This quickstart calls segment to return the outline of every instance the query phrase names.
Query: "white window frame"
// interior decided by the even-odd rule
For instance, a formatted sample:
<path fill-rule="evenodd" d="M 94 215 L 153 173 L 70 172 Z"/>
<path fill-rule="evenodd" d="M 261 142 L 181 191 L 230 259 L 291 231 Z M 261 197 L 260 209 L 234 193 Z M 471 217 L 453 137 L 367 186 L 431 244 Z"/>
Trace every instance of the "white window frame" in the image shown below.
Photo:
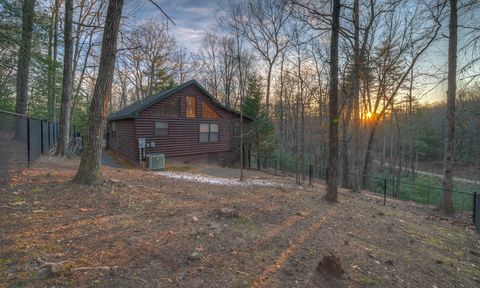
<path fill-rule="evenodd" d="M 157 136 L 162 137 L 169 136 L 169 123 L 165 121 L 156 121 L 154 125 L 154 135 Z M 161 130 L 162 129 L 166 129 L 166 133 L 165 135 L 157 133 L 157 129 Z M 162 127 L 161 128 L 157 128 L 157 124 L 165 124 L 166 126 L 166 128 Z"/>
<path fill-rule="evenodd" d="M 199 123 L 199 143 L 217 143 L 219 142 L 220 132 L 220 127 L 219 123 Z M 205 141 L 205 139 L 202 139 L 202 132 L 203 134 L 208 133 L 208 137 Z M 208 127 L 208 132 L 204 131 L 203 133 L 202 130 L 202 124 L 205 129 L 205 126 Z M 212 140 L 212 134 L 215 133 L 217 134 L 216 140 Z M 212 127 L 216 127 L 215 126 L 217 127 L 216 131 L 212 131 Z"/>

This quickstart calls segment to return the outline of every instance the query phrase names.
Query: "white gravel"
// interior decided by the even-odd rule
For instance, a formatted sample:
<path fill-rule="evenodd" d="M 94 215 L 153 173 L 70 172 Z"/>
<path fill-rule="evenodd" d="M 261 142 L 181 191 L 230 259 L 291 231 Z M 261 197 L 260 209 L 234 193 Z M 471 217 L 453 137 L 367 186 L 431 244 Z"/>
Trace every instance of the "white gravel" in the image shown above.
<path fill-rule="evenodd" d="M 209 176 L 200 174 L 196 174 L 180 172 L 170 172 L 163 171 L 159 172 L 154 172 L 154 173 L 168 178 L 179 179 L 192 182 L 205 183 L 214 185 L 227 186 L 252 186 L 275 187 L 284 186 L 283 184 L 276 182 L 269 181 L 265 180 L 255 179 L 247 179 L 243 181 L 239 181 L 238 179 L 233 179 L 217 177 Z"/>

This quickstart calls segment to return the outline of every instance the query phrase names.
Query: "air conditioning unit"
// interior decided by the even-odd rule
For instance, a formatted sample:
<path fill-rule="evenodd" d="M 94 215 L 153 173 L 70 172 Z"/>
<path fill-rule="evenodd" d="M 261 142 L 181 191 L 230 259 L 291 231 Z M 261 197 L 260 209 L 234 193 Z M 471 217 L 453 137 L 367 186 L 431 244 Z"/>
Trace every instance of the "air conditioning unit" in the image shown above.
<path fill-rule="evenodd" d="M 157 170 L 164 169 L 165 167 L 165 154 L 155 153 L 153 154 L 148 154 L 146 155 L 147 161 L 147 166 L 149 170 Z"/>

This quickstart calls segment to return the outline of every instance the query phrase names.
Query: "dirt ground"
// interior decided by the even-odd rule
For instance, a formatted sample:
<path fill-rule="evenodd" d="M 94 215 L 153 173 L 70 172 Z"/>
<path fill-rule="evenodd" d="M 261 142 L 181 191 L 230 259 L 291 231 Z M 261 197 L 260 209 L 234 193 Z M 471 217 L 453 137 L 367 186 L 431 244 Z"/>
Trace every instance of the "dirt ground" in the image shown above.
<path fill-rule="evenodd" d="M 480 236 L 462 215 L 447 220 L 431 209 L 400 201 L 389 201 L 386 207 L 378 196 L 367 192 L 355 193 L 340 190 L 340 203 L 331 205 L 321 199 L 325 193 L 323 183 L 315 183 L 314 187 L 302 187 L 291 184 L 295 180 L 249 171 L 247 179 L 264 179 L 275 185 L 220 185 L 166 177 L 154 172 L 104 167 L 106 183 L 98 188 L 71 183 L 79 161 L 45 156 L 0 191 L 0 287 L 480 287 Z M 339 280 L 316 269 L 323 256 L 331 254 L 338 256 L 345 273 Z M 223 172 L 233 178 L 235 170 L 224 170 L 213 167 L 178 167 L 170 170 L 210 174 L 219 177 Z M 62 263 L 67 269 L 54 277 L 46 278 L 40 273 L 41 261 Z M 239 217 L 228 217 L 217 212 L 222 208 L 231 208 L 239 212 Z"/>

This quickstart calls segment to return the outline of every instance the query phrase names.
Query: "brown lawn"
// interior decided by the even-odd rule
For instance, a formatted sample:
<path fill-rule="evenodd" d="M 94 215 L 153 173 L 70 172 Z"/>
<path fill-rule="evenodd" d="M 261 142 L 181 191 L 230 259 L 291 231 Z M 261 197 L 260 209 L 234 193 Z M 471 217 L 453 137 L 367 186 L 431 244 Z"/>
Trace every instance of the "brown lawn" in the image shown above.
<path fill-rule="evenodd" d="M 384 207 L 380 198 L 368 193 L 355 194 L 341 190 L 340 203 L 331 205 L 322 200 L 324 189 L 322 182 L 306 188 L 293 185 L 294 181 L 257 172 L 248 174 L 249 178 L 264 179 L 280 184 L 272 187 L 250 186 L 224 186 L 167 178 L 151 172 L 129 169 L 103 168 L 107 181 L 102 187 L 88 187 L 71 183 L 79 160 L 58 159 L 48 156 L 40 159 L 32 169 L 25 171 L 0 191 L 0 287 L 367 287 L 480 287 L 480 237 L 471 224 L 463 224 L 462 217 L 444 219 L 431 209 L 399 201 L 390 201 Z M 339 257 L 345 273 L 341 279 L 335 279 L 317 271 L 317 266 L 322 257 L 331 253 Z M 55 277 L 44 279 L 39 271 L 41 264 L 37 261 L 62 262 L 67 269 Z M 222 217 L 217 212 L 221 207 L 239 210 L 239 217 Z M 188 259 L 193 252 L 198 252 L 199 259 Z M 205 170 L 192 168 L 193 173 Z"/>

